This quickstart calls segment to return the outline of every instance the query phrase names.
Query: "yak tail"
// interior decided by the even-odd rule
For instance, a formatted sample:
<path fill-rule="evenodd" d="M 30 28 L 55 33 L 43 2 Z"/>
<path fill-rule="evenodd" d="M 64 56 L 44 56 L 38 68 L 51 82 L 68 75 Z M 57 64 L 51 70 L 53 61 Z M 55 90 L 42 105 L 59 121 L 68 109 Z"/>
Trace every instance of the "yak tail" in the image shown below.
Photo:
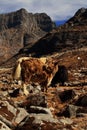
<path fill-rule="evenodd" d="M 15 80 L 20 78 L 21 76 L 21 66 L 19 61 L 15 66 L 13 72 L 13 76 L 12 74 L 13 78 L 14 80 L 15 78 Z"/>

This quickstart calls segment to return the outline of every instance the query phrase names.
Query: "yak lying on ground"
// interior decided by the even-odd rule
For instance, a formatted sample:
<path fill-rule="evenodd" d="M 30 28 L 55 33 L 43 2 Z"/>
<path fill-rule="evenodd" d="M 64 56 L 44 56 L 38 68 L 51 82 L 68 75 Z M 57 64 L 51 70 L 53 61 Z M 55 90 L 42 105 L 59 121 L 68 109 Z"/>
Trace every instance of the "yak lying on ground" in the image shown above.
<path fill-rule="evenodd" d="M 47 91 L 48 86 L 50 85 L 53 78 L 55 74 L 58 70 L 58 63 L 53 61 L 50 61 L 45 58 L 35 58 L 29 57 L 26 57 L 22 58 L 18 59 L 18 60 L 14 69 L 13 74 L 13 78 L 15 79 L 19 79 L 21 77 L 23 85 L 24 93 L 26 96 L 28 93 L 28 92 L 26 88 L 26 84 L 29 83 L 27 84 L 32 83 L 37 83 L 41 85 L 42 89 Z"/>

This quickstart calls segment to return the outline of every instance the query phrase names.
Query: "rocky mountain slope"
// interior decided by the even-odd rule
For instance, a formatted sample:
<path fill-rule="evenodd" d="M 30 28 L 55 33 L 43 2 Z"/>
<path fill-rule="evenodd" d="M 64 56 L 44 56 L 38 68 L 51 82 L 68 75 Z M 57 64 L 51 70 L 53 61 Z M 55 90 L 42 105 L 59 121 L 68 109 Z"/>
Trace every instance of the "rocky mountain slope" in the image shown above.
<path fill-rule="evenodd" d="M 0 14 L 0 59 L 1 57 L 0 63 L 8 59 L 17 53 L 18 53 L 19 50 L 27 45 L 32 46 L 33 42 L 37 41 L 40 37 L 44 36 L 46 33 L 50 31 L 54 28 L 55 28 L 55 24 L 53 23 L 51 19 L 47 14 L 43 13 L 40 14 L 38 13 L 35 14 L 29 13 L 24 9 L 20 9 L 20 10 L 10 13 L 4 14 Z"/>
<path fill-rule="evenodd" d="M 0 66 L 0 129 L 3 130 L 3 129 L 10 130 L 29 130 L 27 129 L 34 130 L 87 130 L 87 60 L 86 62 L 87 56 L 87 39 L 86 41 L 87 35 L 87 30 L 86 17 L 83 17 L 87 10 L 82 8 L 68 21 L 64 25 L 57 28 L 49 33 L 48 33 L 30 46 L 30 44 L 23 47 L 20 51 L 6 62 Z M 38 57 L 43 55 L 54 60 L 58 61 L 58 65 L 65 65 L 68 71 L 68 80 L 65 84 L 65 86 L 62 86 L 62 85 L 58 83 L 54 85 L 50 85 L 48 89 L 47 93 L 41 91 L 41 86 L 39 85 L 30 84 L 26 87 L 29 92 L 28 96 L 23 95 L 21 88 L 21 82 L 19 81 L 13 81 L 12 76 L 12 68 L 15 64 L 15 62 L 19 57 L 24 56 L 29 56 L 29 55 Z M 78 21 L 80 18 L 81 20 L 84 24 L 80 24 Z M 78 19 L 76 24 L 74 19 Z"/>
<path fill-rule="evenodd" d="M 32 47 L 27 46 L 20 51 L 20 53 L 25 53 L 30 54 L 36 56 L 47 55 L 51 53 L 65 51 L 73 49 L 80 48 L 86 46 L 87 46 L 87 16 L 86 18 L 87 12 L 86 14 L 87 10 L 87 9 L 83 8 L 82 8 L 78 10 L 73 17 L 68 20 L 64 25 L 60 26 L 54 30 L 47 34 L 36 42 Z"/>
<path fill-rule="evenodd" d="M 63 52 L 57 54 L 51 55 L 51 58 L 57 60 L 59 65 L 64 65 L 67 67 L 68 71 L 68 81 L 65 86 L 60 86 L 62 85 L 57 84 L 54 86 L 50 86 L 47 93 L 41 91 L 40 87 L 42 86 L 38 85 L 29 84 L 27 88 L 29 92 L 28 96 L 23 95 L 21 91 L 21 82 L 13 81 L 12 76 L 12 69 L 10 68 L 1 68 L 0 71 L 0 116 L 1 130 L 4 128 L 7 130 L 26 130 L 28 129 L 33 130 L 37 129 L 46 130 L 52 129 L 50 130 L 64 130 L 62 129 L 71 130 L 86 130 L 87 128 L 87 60 L 86 62 L 87 56 L 87 48 L 83 48 L 75 50 L 71 51 Z"/>
<path fill-rule="evenodd" d="M 64 25 L 57 27 L 48 33 L 46 34 L 38 40 L 37 41 L 30 44 L 26 44 L 26 46 L 25 46 L 19 50 L 19 51 L 16 56 L 15 56 L 9 60 L 8 59 L 8 64 L 10 64 L 11 60 L 15 62 L 16 59 L 22 56 L 33 56 L 37 57 L 51 55 L 49 54 L 64 52 L 75 49 L 87 47 L 87 24 L 86 19 L 87 21 L 86 13 L 87 9 L 83 8 L 82 8 L 78 10 L 73 17 L 68 20 Z M 29 37 L 27 34 L 25 40 L 27 43 L 27 40 Z M 78 19 L 77 21 L 75 20 Z"/>

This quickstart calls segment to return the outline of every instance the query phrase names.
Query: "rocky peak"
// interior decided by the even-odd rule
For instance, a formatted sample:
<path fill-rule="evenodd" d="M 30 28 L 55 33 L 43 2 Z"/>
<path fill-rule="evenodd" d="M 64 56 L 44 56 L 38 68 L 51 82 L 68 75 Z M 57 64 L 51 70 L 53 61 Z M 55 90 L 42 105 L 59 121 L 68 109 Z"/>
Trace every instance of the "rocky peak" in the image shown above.
<path fill-rule="evenodd" d="M 14 12 L 4 14 L 0 14 L 0 53 L 1 51 L 0 56 L 3 59 L 0 61 L 6 60 L 11 57 L 15 55 L 20 49 L 27 45 L 32 46 L 32 43 L 36 41 L 40 38 L 42 37 L 48 32 L 55 28 L 55 24 L 54 23 L 48 15 L 44 13 L 38 14 L 40 13 L 32 14 L 34 13 L 30 13 L 23 8 Z"/>
<path fill-rule="evenodd" d="M 85 13 L 87 13 L 87 12 L 86 8 L 81 8 L 74 14 L 77 16 L 81 15 Z"/>
<path fill-rule="evenodd" d="M 49 16 L 48 17 L 46 13 L 39 13 L 41 14 L 37 13 L 36 12 L 35 17 L 37 21 L 37 24 L 39 24 L 40 28 L 44 31 L 48 32 L 49 31 L 53 29 L 51 28 L 55 28 L 55 24 L 54 23 L 52 24 L 51 18 Z"/>
<path fill-rule="evenodd" d="M 0 31 L 3 30 L 3 26 L 4 26 L 6 30 L 6 28 L 19 27 L 20 25 L 27 26 L 25 27 L 29 30 L 27 31 L 33 31 L 33 29 L 36 30 L 39 28 L 42 29 L 42 30 L 47 32 L 52 30 L 55 26 L 55 25 L 52 21 L 51 19 L 47 14 L 43 13 L 40 14 L 38 13 L 35 14 L 29 13 L 24 9 L 23 8 L 19 10 L 11 13 L 5 14 L 1 14 L 0 17 Z M 31 26 L 31 27 L 29 26 L 30 24 Z M 32 27 L 33 26 L 35 27 Z"/>
<path fill-rule="evenodd" d="M 27 12 L 25 9 L 21 9 L 16 12 L 9 13 L 5 14 L 1 14 L 0 17 L 0 28 L 1 26 L 0 31 L 4 30 L 3 29 L 4 26 L 4 29 L 11 28 L 11 27 L 15 27 L 21 24 L 22 19 L 23 21 L 23 16 L 28 13 Z"/>
<path fill-rule="evenodd" d="M 68 20 L 67 23 L 69 23 L 70 25 L 70 23 L 74 25 L 86 25 L 87 23 L 87 9 L 86 8 L 82 8 L 78 10 L 73 17 Z"/>

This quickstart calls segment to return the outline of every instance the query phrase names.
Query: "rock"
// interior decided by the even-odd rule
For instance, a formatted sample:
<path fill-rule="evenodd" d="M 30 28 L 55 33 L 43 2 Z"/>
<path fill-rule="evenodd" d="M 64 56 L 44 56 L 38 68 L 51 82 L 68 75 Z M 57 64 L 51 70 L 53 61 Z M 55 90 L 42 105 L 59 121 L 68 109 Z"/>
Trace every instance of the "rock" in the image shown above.
<path fill-rule="evenodd" d="M 60 119 L 60 120 L 64 125 L 67 124 L 71 125 L 73 122 L 72 120 L 68 118 L 63 118 L 65 119 Z"/>
<path fill-rule="evenodd" d="M 24 122 L 21 122 L 18 126 L 16 130 L 21 130 L 26 129 L 24 130 L 30 129 L 35 130 L 33 129 L 38 130 L 39 129 L 43 130 L 45 127 L 45 130 L 49 130 L 49 127 L 53 130 L 54 130 L 55 127 L 53 126 L 55 126 L 59 123 L 57 119 L 56 119 L 51 116 L 49 115 L 51 114 L 29 114 L 29 116 L 24 124 Z M 50 123 L 52 126 L 50 127 Z"/>
<path fill-rule="evenodd" d="M 17 108 L 12 105 L 7 101 L 0 101 L 0 119 L 5 123 L 7 124 L 5 125 L 12 127 L 16 127 L 14 126 L 18 124 L 24 119 L 26 119 L 24 118 L 28 116 L 28 113 L 22 108 Z"/>
<path fill-rule="evenodd" d="M 64 102 L 68 101 L 74 98 L 75 94 L 75 92 L 71 89 L 67 90 L 62 91 L 64 92 L 59 92 L 58 95 L 61 101 Z"/>
<path fill-rule="evenodd" d="M 37 94 L 41 92 L 41 86 L 39 85 L 33 85 L 29 84 L 26 88 L 29 93 Z"/>
<path fill-rule="evenodd" d="M 5 124 L 5 128 L 7 125 L 7 129 L 9 126 L 9 129 L 12 128 L 16 127 L 12 124 L 13 123 L 8 120 L 4 118 L 6 117 L 4 117 L 0 115 L 0 119 L 2 123 L 1 123 L 3 127 L 3 124 Z"/>
<path fill-rule="evenodd" d="M 35 106 L 30 106 L 29 113 L 33 113 L 40 114 L 38 113 L 42 114 L 40 113 L 44 114 L 48 114 L 53 117 L 51 112 L 50 109 L 41 107 Z"/>
<path fill-rule="evenodd" d="M 45 97 L 45 95 L 38 93 L 39 94 L 34 94 L 29 96 L 23 104 L 27 104 L 22 106 L 26 106 L 27 111 L 29 110 L 27 109 L 31 107 L 29 106 L 34 106 L 47 107 L 47 103 Z"/>
<path fill-rule="evenodd" d="M 69 111 L 70 117 L 76 117 L 76 115 L 78 107 L 77 107 L 73 105 L 69 105 L 68 109 Z"/>
<path fill-rule="evenodd" d="M 58 122 L 58 120 L 53 118 L 53 117 L 48 114 L 31 114 L 30 117 L 34 117 L 34 122 L 32 122 L 36 124 L 40 123 L 40 125 L 43 121 L 47 122 L 56 123 Z"/>
<path fill-rule="evenodd" d="M 62 116 L 71 118 L 82 117 L 86 117 L 87 115 L 87 109 L 86 108 L 73 105 L 68 105 L 68 106 L 64 108 L 65 109 L 57 114 L 58 116 Z"/>
<path fill-rule="evenodd" d="M 6 124 L 1 121 L 0 122 L 0 130 L 11 130 Z"/>
<path fill-rule="evenodd" d="M 47 130 L 51 129 L 52 130 L 56 130 L 56 128 L 58 128 L 57 124 L 59 123 L 57 119 L 55 119 L 49 115 L 47 114 L 33 114 L 29 115 L 29 117 L 23 125 L 22 126 L 22 121 L 17 128 L 17 129 L 14 130 L 25 130 L 23 129 L 27 130 L 29 129 L 32 130 L 39 130 L 37 129 L 43 130 Z"/>
<path fill-rule="evenodd" d="M 83 113 L 79 112 L 81 113 L 77 113 L 77 117 L 82 117 L 86 118 L 87 117 L 87 113 Z"/>
<path fill-rule="evenodd" d="M 58 116 L 71 117 L 76 117 L 76 112 L 78 108 L 77 106 L 72 105 L 68 105 L 68 106 L 64 108 L 65 109 L 57 114 Z"/>
<path fill-rule="evenodd" d="M 5 97 L 8 96 L 8 92 L 6 91 L 2 91 L 0 94 L 1 95 Z"/>
<path fill-rule="evenodd" d="M 20 89 L 18 89 L 20 88 L 16 89 L 12 91 L 9 92 L 9 95 L 12 97 L 17 97 L 19 94 Z"/>
<path fill-rule="evenodd" d="M 87 107 L 87 95 L 83 95 L 79 97 L 75 104 L 75 105 L 80 106 Z"/>
<path fill-rule="evenodd" d="M 25 109 L 21 108 L 18 108 L 17 110 L 17 114 L 14 121 L 15 122 L 18 124 L 28 116 L 28 114 Z"/>

